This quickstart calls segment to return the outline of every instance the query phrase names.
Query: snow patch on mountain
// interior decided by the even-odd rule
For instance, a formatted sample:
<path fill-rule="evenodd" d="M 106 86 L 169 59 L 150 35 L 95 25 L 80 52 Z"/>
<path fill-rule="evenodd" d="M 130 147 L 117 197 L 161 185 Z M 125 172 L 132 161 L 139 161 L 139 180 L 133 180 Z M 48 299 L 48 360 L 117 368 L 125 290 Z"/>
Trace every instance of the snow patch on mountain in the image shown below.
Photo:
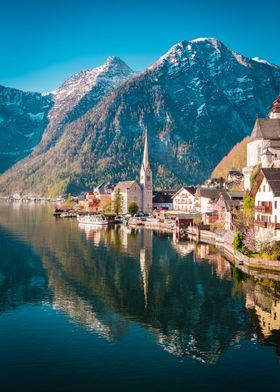
<path fill-rule="evenodd" d="M 44 118 L 45 114 L 44 112 L 40 112 L 35 114 L 31 113 L 27 113 L 27 114 L 32 121 L 42 121 Z"/>

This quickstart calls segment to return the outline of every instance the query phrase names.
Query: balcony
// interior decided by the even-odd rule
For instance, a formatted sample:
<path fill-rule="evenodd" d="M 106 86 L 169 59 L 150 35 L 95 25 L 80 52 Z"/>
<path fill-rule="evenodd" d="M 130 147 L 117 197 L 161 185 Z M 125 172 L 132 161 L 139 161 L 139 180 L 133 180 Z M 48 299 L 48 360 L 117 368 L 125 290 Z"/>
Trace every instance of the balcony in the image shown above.
<path fill-rule="evenodd" d="M 255 211 L 257 212 L 269 214 L 272 214 L 272 205 L 262 205 L 260 206 L 255 206 Z"/>
<path fill-rule="evenodd" d="M 264 221 L 259 220 L 255 220 L 255 226 L 261 227 L 263 228 L 280 229 L 280 223 L 275 223 Z"/>

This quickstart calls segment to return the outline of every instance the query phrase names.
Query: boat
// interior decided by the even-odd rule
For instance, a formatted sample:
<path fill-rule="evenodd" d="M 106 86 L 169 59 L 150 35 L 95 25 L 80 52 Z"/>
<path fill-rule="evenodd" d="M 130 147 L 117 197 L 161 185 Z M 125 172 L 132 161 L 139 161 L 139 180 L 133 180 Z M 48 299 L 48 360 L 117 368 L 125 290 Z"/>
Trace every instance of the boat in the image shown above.
<path fill-rule="evenodd" d="M 76 213 L 71 211 L 72 212 L 68 211 L 70 212 L 65 212 L 61 213 L 60 217 L 63 218 L 72 218 L 77 217 L 77 214 Z"/>
<path fill-rule="evenodd" d="M 108 222 L 104 216 L 105 215 L 87 215 L 83 216 L 78 216 L 77 219 L 80 224 L 92 225 L 93 226 L 98 225 L 98 226 L 102 225 L 103 226 L 108 225 Z"/>
<path fill-rule="evenodd" d="M 123 224 L 124 222 L 124 218 L 121 216 L 116 216 L 114 220 L 114 223 L 119 224 Z"/>

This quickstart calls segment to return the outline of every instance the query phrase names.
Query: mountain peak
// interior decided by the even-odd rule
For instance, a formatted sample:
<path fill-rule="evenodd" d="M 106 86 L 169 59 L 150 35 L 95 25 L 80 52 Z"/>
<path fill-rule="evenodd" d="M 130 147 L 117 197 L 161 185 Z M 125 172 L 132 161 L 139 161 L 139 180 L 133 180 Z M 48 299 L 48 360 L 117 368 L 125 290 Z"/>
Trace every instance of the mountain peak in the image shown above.
<path fill-rule="evenodd" d="M 116 56 L 108 56 L 104 64 L 113 64 L 124 63 L 124 61 L 120 58 Z"/>
<path fill-rule="evenodd" d="M 109 56 L 106 60 L 104 64 L 99 68 L 104 71 L 104 70 L 115 69 L 119 72 L 119 71 L 122 73 L 132 74 L 134 73 L 130 67 L 120 58 L 116 56 Z"/>

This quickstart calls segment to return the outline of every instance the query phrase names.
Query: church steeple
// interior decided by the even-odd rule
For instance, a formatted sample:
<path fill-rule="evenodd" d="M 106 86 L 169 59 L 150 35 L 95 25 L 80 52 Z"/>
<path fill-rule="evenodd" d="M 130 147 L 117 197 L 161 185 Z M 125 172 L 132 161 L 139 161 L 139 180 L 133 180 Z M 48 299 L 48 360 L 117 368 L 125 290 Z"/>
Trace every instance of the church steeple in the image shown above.
<path fill-rule="evenodd" d="M 147 129 L 146 128 L 145 133 L 144 150 L 143 155 L 143 159 L 141 167 L 140 176 L 140 183 L 142 186 L 142 210 L 147 213 L 151 213 L 152 211 L 152 171 L 149 158 L 148 135 Z"/>
<path fill-rule="evenodd" d="M 149 156 L 149 150 L 148 141 L 148 137 L 147 128 L 145 131 L 145 136 L 144 149 L 142 165 L 145 168 L 150 167 Z"/>
<path fill-rule="evenodd" d="M 273 106 L 269 113 L 269 118 L 274 119 L 280 119 L 280 94 L 277 99 L 273 102 Z"/>

